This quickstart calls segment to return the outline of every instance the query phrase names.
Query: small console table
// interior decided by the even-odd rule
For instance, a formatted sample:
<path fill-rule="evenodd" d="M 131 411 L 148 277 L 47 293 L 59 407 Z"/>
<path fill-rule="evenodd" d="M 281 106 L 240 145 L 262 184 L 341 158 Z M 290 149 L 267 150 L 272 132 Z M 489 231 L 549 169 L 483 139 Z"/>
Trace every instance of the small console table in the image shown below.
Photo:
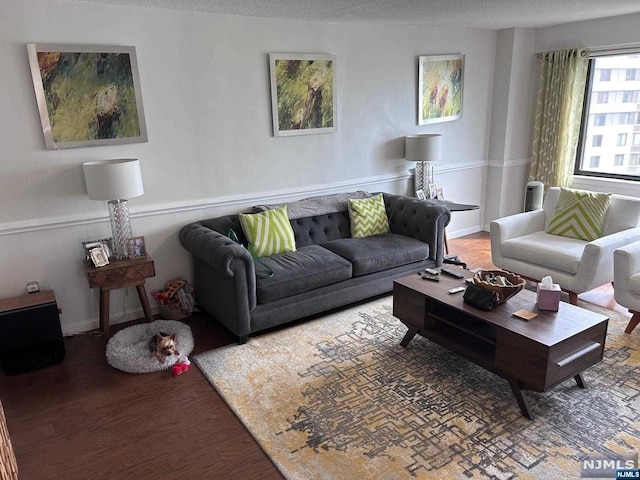
<path fill-rule="evenodd" d="M 109 313 L 110 291 L 112 290 L 135 286 L 147 321 L 152 322 L 153 318 L 145 287 L 145 279 L 156 275 L 153 260 L 149 255 L 127 259 L 112 260 L 109 264 L 101 267 L 96 267 L 88 260 L 83 261 L 90 288 L 100 288 L 100 329 L 105 337 L 109 338 Z"/>

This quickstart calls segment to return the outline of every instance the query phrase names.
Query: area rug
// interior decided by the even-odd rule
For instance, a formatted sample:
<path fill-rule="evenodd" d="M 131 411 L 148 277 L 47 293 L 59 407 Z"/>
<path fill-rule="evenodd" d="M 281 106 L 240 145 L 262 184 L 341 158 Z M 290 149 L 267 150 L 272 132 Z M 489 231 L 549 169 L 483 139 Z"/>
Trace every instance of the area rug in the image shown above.
<path fill-rule="evenodd" d="M 157 320 L 155 321 L 133 325 L 119 331 L 110 338 L 106 347 L 106 354 L 107 362 L 113 367 L 128 373 L 150 373 L 170 368 L 179 361 L 184 361 L 193 350 L 194 344 L 191 328 L 187 325 L 181 322 L 170 320 Z M 149 342 L 158 331 L 168 334 L 176 334 L 175 342 L 176 348 L 180 355 L 172 355 L 166 358 L 165 364 L 160 362 L 150 354 Z"/>
<path fill-rule="evenodd" d="M 385 298 L 309 322 L 251 338 L 246 345 L 232 345 L 195 356 L 195 362 L 287 479 L 339 479 L 522 478 L 541 479 L 580 478 L 580 460 L 594 455 L 635 454 L 640 448 L 640 332 L 631 335 L 622 333 L 627 320 L 617 313 L 595 307 L 588 307 L 610 317 L 604 360 L 583 373 L 587 389 L 580 389 L 572 379 L 545 393 L 527 392 L 534 422 L 523 418 L 507 382 L 417 335 L 405 350 L 399 344 L 407 329 L 392 314 L 392 298 Z"/>

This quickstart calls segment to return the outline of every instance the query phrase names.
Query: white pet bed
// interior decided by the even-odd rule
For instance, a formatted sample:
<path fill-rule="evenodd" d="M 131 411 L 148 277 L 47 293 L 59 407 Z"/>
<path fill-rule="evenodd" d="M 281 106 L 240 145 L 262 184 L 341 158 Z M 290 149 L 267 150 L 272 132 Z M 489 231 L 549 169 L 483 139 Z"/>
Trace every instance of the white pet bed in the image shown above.
<path fill-rule="evenodd" d="M 170 320 L 157 320 L 153 322 L 134 325 L 121 330 L 111 337 L 106 346 L 106 357 L 109 364 L 115 368 L 130 373 L 149 373 L 171 368 L 175 364 L 181 361 L 185 361 L 193 349 L 194 345 L 192 333 L 189 326 L 181 322 Z M 160 362 L 152 356 L 149 347 L 149 342 L 157 332 L 163 332 L 167 334 L 176 334 L 176 348 L 180 354 L 167 357 L 165 363 Z"/>

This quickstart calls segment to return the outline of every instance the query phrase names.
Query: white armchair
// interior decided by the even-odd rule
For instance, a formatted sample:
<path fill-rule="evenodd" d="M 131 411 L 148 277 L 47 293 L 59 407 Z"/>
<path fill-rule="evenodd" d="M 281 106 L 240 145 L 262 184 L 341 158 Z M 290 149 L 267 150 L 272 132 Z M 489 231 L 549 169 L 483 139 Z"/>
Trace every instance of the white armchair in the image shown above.
<path fill-rule="evenodd" d="M 633 315 L 625 330 L 626 333 L 631 333 L 640 321 L 640 242 L 636 242 L 615 250 L 614 255 L 614 296 L 617 303 L 629 309 Z"/>
<path fill-rule="evenodd" d="M 578 239 L 549 234 L 545 232 L 553 215 L 560 193 L 560 188 L 552 187 L 547 192 L 541 209 L 505 217 L 491 222 L 490 227 L 492 261 L 495 266 L 538 282 L 547 274 L 569 294 L 571 304 L 577 304 L 577 295 L 610 282 L 614 281 L 613 254 L 615 249 L 631 243 L 640 240 L 640 198 L 612 195 L 610 204 L 605 215 L 601 237 L 591 242 Z"/>

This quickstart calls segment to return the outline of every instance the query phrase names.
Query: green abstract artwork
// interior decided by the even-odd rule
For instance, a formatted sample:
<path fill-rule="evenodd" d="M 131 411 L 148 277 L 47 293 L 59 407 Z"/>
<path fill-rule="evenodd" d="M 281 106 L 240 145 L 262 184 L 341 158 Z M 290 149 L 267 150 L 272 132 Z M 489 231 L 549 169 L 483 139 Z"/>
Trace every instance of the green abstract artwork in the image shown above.
<path fill-rule="evenodd" d="M 272 96 L 274 123 L 274 131 L 276 135 L 289 135 L 334 132 L 336 127 L 335 114 L 335 58 L 327 55 L 315 55 L 281 56 L 273 54 L 271 58 Z"/>

